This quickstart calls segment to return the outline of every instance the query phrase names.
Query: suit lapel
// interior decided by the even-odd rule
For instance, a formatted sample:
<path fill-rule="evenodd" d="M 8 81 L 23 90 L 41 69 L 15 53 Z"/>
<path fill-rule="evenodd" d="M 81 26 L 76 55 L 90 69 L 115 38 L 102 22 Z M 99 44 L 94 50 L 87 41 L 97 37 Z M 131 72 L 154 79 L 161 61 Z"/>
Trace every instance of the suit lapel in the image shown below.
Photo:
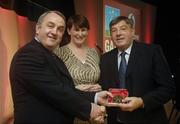
<path fill-rule="evenodd" d="M 51 66 L 53 69 L 54 70 L 55 70 L 57 75 L 59 76 L 59 74 L 63 74 L 69 78 L 71 78 L 71 77 L 65 65 L 62 60 L 59 59 L 56 55 L 52 53 L 50 56 L 47 56 L 48 61 L 49 61 Z"/>
<path fill-rule="evenodd" d="M 138 47 L 136 42 L 134 42 L 132 47 L 129 59 L 127 68 L 126 77 L 127 80 L 126 80 L 128 91 L 129 89 L 132 93 L 132 85 L 134 84 L 131 84 L 131 75 L 133 72 L 133 70 L 137 63 L 139 59 L 140 57 L 141 59 L 141 54 Z"/>
<path fill-rule="evenodd" d="M 44 50 L 44 55 L 45 55 L 50 67 L 51 69 L 52 67 L 52 70 L 56 73 L 58 77 L 61 77 L 61 74 L 65 74 L 64 75 L 68 77 L 66 78 L 72 79 L 65 65 L 62 61 L 63 60 L 61 60 L 53 53 L 48 50 L 44 47 L 39 42 L 34 39 L 33 38 L 32 42 L 35 46 L 39 46 L 37 47 L 42 50 L 43 52 Z"/>
<path fill-rule="evenodd" d="M 110 67 L 112 64 L 112 72 L 114 72 L 113 76 L 114 75 L 115 82 L 112 83 L 112 87 L 117 87 L 119 81 L 118 74 L 118 56 L 117 58 L 118 53 L 118 49 L 117 48 L 112 52 L 112 56 L 109 58 L 113 60 L 109 60 L 111 61 Z M 115 66 L 114 67 L 114 65 L 115 65 Z"/>
<path fill-rule="evenodd" d="M 140 57 L 139 54 L 136 44 L 137 43 L 133 43 L 133 44 L 130 55 L 128 63 L 126 76 L 127 76 L 131 73 L 133 68 L 134 68 L 133 65 L 134 67 L 136 63 L 139 57 Z"/>

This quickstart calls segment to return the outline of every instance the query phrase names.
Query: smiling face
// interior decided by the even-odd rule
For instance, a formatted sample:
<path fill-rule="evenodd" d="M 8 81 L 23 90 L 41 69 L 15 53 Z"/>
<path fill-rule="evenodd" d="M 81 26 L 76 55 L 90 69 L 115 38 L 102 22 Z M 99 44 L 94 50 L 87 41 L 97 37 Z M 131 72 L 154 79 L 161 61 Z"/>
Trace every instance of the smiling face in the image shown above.
<path fill-rule="evenodd" d="M 84 44 L 86 41 L 88 33 L 88 29 L 87 28 L 83 28 L 75 27 L 74 25 L 70 28 L 72 29 L 68 29 L 68 34 L 69 34 L 71 38 L 71 42 L 79 46 L 80 45 Z"/>
<path fill-rule="evenodd" d="M 123 20 L 120 21 L 116 23 L 117 24 L 112 25 L 110 30 L 111 32 L 111 38 L 113 41 L 113 42 L 118 49 L 122 51 L 126 49 L 132 44 L 134 35 L 134 29 L 128 24 Z"/>
<path fill-rule="evenodd" d="M 82 15 L 77 15 L 79 14 L 75 15 L 74 15 L 69 18 L 67 22 L 67 31 L 70 37 L 70 44 L 71 44 L 75 45 L 79 47 L 85 45 L 86 40 L 88 35 L 88 31 L 89 29 L 90 28 L 88 19 L 84 16 Z"/>
<path fill-rule="evenodd" d="M 64 33 L 65 27 L 65 22 L 64 18 L 59 15 L 55 13 L 51 12 L 46 15 L 45 16 L 41 21 L 40 23 L 37 23 L 36 28 L 36 36 L 39 41 L 43 46 L 51 51 L 56 47 L 58 46 L 62 39 Z"/>

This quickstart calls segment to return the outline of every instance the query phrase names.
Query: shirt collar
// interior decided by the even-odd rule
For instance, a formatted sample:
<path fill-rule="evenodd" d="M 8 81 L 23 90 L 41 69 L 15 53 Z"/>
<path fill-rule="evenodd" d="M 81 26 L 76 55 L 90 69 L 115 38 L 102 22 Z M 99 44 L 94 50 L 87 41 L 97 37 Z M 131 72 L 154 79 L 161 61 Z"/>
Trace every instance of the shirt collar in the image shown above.
<path fill-rule="evenodd" d="M 40 41 L 36 36 L 34 37 L 36 41 L 40 43 Z"/>
<path fill-rule="evenodd" d="M 130 55 L 133 43 L 123 52 L 126 52 L 126 54 Z M 121 55 L 121 54 L 123 51 L 118 50 L 118 56 Z"/>

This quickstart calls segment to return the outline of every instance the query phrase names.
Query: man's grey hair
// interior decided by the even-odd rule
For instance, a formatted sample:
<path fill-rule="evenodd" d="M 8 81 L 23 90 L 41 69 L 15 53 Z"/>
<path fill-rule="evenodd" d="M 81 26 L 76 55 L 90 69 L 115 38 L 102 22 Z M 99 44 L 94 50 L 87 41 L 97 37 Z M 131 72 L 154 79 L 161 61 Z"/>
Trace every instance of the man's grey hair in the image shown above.
<path fill-rule="evenodd" d="M 43 21 L 44 17 L 51 13 L 54 13 L 58 15 L 64 19 L 64 22 L 66 20 L 65 16 L 60 12 L 55 10 L 50 10 L 52 11 L 48 11 L 44 13 L 38 18 L 37 25 L 40 25 Z"/>

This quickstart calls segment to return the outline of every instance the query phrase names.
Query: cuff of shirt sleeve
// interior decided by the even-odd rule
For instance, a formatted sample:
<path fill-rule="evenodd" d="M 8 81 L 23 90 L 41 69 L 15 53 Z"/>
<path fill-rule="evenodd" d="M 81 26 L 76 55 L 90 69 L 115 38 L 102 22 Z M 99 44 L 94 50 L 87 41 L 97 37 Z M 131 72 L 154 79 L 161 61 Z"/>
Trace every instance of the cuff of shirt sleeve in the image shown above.
<path fill-rule="evenodd" d="M 94 99 L 94 103 L 97 104 L 98 102 L 98 93 L 96 93 Z"/>

